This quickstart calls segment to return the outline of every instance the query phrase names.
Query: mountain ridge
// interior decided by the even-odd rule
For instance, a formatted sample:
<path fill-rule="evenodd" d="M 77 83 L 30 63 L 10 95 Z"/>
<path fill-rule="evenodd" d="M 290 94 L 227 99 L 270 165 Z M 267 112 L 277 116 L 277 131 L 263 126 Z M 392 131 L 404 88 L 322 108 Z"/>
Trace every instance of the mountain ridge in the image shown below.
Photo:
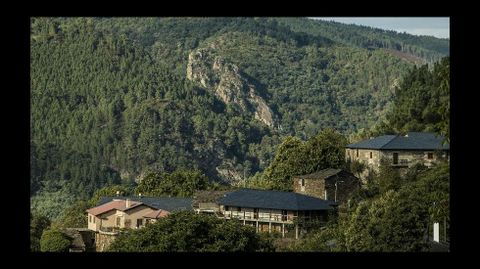
<path fill-rule="evenodd" d="M 384 51 L 343 44 L 317 34 L 301 33 L 281 24 L 282 18 L 32 18 L 31 47 L 31 184 L 32 206 L 38 208 L 54 201 L 59 208 L 75 199 L 89 196 L 97 189 L 106 185 L 136 182 L 149 170 L 172 172 L 180 168 L 201 170 L 213 181 L 235 183 L 267 168 L 283 136 L 293 135 L 305 140 L 326 128 L 334 128 L 345 134 L 369 127 L 386 114 L 394 94 L 394 87 L 414 65 Z M 189 54 L 215 43 L 217 49 L 208 51 L 212 63 L 198 62 L 205 75 L 205 83 L 191 75 L 189 80 Z M 228 91 L 232 92 L 243 107 L 237 108 L 229 102 Z M 206 83 L 217 75 L 219 82 Z"/>

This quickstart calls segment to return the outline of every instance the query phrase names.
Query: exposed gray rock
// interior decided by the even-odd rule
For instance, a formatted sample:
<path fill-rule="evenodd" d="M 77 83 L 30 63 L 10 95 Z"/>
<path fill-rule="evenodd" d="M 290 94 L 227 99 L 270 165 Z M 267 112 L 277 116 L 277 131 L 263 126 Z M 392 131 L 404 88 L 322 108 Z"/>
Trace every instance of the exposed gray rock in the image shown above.
<path fill-rule="evenodd" d="M 196 49 L 189 54 L 189 59 L 187 67 L 187 78 L 198 83 L 212 92 L 226 104 L 234 104 L 238 106 L 242 112 L 253 112 L 255 118 L 270 127 L 275 127 L 275 118 L 273 113 L 263 98 L 258 95 L 254 85 L 248 83 L 247 79 L 242 76 L 238 66 L 228 62 L 224 58 L 215 55 L 215 45 L 210 45 L 209 47 Z"/>

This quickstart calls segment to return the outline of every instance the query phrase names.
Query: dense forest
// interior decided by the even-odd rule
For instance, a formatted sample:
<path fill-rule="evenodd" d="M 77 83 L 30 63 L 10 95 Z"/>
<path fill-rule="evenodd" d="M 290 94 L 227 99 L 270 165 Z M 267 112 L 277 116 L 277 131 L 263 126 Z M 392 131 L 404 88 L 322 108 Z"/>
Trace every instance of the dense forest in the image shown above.
<path fill-rule="evenodd" d="M 276 179 L 273 167 L 278 167 L 275 157 L 278 146 L 289 136 L 314 144 L 322 130 L 332 128 L 345 135 L 355 134 L 362 129 L 369 129 L 381 119 L 393 120 L 409 113 L 422 116 L 422 120 L 412 126 L 397 120 L 393 130 L 422 129 L 423 123 L 439 121 L 434 111 L 435 105 L 426 103 L 427 111 L 412 111 L 404 100 L 427 91 L 421 87 L 414 93 L 403 93 L 396 88 L 404 89 L 409 87 L 402 77 L 422 72 L 416 79 L 433 81 L 430 87 L 437 87 L 440 79 L 430 78 L 433 62 L 448 54 L 449 41 L 427 37 L 417 37 L 355 26 L 295 18 L 31 18 L 31 209 L 41 212 L 52 219 L 57 218 L 64 209 L 78 200 L 88 200 L 100 188 L 117 184 L 131 185 L 152 171 L 163 177 L 182 169 L 200 171 L 211 181 L 232 183 L 265 171 L 272 184 L 282 189 L 282 179 Z M 240 112 L 235 103 L 224 103 L 216 90 L 203 85 L 200 80 L 187 79 L 187 68 L 192 65 L 189 55 L 200 52 L 205 53 L 211 58 L 225 63 L 235 71 L 232 82 L 252 84 L 257 97 L 263 99 L 275 117 L 275 127 L 267 126 L 255 117 L 253 111 Z M 216 73 L 214 77 L 199 69 L 208 81 L 226 77 L 225 73 Z M 433 74 L 449 71 L 444 62 L 434 66 Z M 419 62 L 431 64 L 416 68 L 416 63 L 403 55 L 419 58 Z M 445 87 L 436 93 L 445 104 Z M 431 130 L 449 130 L 436 124 Z M 311 164 L 306 170 L 315 169 Z M 399 97 L 392 103 L 395 94 Z"/>

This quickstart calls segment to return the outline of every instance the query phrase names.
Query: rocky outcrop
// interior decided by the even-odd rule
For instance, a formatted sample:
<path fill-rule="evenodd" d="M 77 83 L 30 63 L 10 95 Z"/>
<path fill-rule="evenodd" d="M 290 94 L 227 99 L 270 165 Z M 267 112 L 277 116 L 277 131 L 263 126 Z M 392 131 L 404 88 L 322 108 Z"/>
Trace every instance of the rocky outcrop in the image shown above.
<path fill-rule="evenodd" d="M 210 45 L 209 47 L 196 49 L 189 54 L 187 69 L 187 78 L 198 83 L 203 87 L 210 90 L 226 104 L 233 104 L 239 108 L 241 112 L 253 112 L 255 118 L 262 122 L 270 127 L 274 127 L 275 123 L 273 111 L 269 107 L 265 101 L 257 92 L 254 85 L 248 82 L 248 80 L 242 76 L 238 66 L 228 62 L 222 57 L 215 55 L 215 45 Z"/>
<path fill-rule="evenodd" d="M 235 169 L 235 165 L 232 160 L 226 159 L 224 159 L 220 165 L 216 167 L 216 170 L 219 176 L 228 182 L 232 185 L 239 184 L 237 183 L 243 182 L 244 179 L 242 173 L 241 173 Z"/>

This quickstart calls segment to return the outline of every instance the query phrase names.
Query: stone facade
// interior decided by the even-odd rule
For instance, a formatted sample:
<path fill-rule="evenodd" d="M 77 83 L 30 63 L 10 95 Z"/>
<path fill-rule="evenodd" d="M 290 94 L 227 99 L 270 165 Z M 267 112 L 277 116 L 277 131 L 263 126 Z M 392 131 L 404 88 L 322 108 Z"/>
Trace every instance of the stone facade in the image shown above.
<path fill-rule="evenodd" d="M 95 233 L 95 246 L 96 252 L 102 252 L 106 251 L 111 244 L 116 238 L 118 235 L 118 233 L 114 232 L 101 232 L 101 231 Z"/>
<path fill-rule="evenodd" d="M 336 170 L 334 169 L 326 169 L 310 175 L 295 176 L 293 182 L 293 191 L 299 193 L 315 197 L 326 200 L 336 201 L 341 206 L 348 202 L 349 196 L 360 187 L 360 180 L 352 174 L 346 171 L 337 169 L 336 171 L 332 172 L 326 170 Z M 335 186 L 336 182 L 338 186 Z"/>
<path fill-rule="evenodd" d="M 363 163 L 366 165 L 366 169 L 362 173 L 358 175 L 364 183 L 368 177 L 372 175 L 372 172 L 378 172 L 382 161 L 384 161 L 389 164 L 400 169 L 401 172 L 414 165 L 420 163 L 428 167 L 441 160 L 449 160 L 449 151 L 419 150 L 386 150 L 362 149 L 346 148 L 345 156 L 347 162 L 358 161 Z"/>

